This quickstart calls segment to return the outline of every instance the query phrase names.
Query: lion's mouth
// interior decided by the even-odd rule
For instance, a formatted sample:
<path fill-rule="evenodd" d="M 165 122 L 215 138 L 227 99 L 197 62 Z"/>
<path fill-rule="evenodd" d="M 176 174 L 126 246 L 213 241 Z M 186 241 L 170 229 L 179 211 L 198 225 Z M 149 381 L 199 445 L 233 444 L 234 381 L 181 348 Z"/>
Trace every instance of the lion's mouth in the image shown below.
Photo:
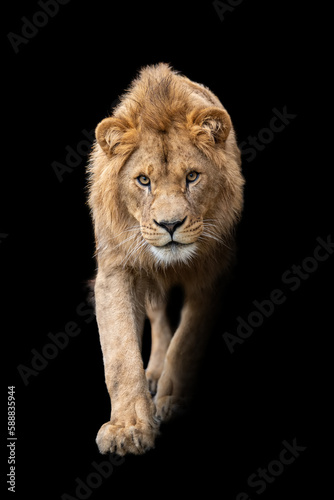
<path fill-rule="evenodd" d="M 169 242 L 161 247 L 159 248 L 171 248 L 171 249 L 175 248 L 188 246 L 190 243 L 187 244 L 178 242 L 173 240 Z"/>

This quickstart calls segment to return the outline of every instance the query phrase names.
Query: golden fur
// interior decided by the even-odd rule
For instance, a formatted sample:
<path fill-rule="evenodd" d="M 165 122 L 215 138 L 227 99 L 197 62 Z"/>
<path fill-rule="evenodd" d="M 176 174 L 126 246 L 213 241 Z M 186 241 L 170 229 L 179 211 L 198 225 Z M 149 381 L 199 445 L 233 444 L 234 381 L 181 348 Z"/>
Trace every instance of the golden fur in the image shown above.
<path fill-rule="evenodd" d="M 111 420 L 101 427 L 97 437 L 100 452 L 141 453 L 154 446 L 160 420 L 168 420 L 187 399 L 205 343 L 217 281 L 225 275 L 233 258 L 233 230 L 240 216 L 243 202 L 243 179 L 240 169 L 240 155 L 230 117 L 218 99 L 209 89 L 178 74 L 165 64 L 144 68 L 121 99 L 112 116 L 104 119 L 98 126 L 89 168 L 89 200 L 95 231 L 98 270 L 95 287 L 96 310 L 104 361 L 106 382 L 112 405 Z M 180 323 L 173 336 L 166 318 L 166 295 L 173 285 L 180 285 L 186 293 Z M 150 318 L 152 333 L 151 356 L 145 373 L 141 356 L 141 339 L 145 314 Z M 153 400 L 150 392 L 156 394 Z"/>

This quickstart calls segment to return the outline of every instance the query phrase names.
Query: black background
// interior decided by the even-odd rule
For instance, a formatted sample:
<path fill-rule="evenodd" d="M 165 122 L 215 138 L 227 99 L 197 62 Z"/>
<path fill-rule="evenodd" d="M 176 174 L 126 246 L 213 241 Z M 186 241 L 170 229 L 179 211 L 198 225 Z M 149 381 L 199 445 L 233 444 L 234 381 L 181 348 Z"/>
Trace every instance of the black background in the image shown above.
<path fill-rule="evenodd" d="M 327 79 L 322 25 L 329 14 L 304 2 L 243 1 L 221 19 L 210 1 L 189 2 L 121 3 L 71 0 L 15 53 L 6 35 L 10 32 L 21 34 L 24 16 L 31 20 L 40 7 L 33 1 L 10 4 L 4 33 L 3 124 L 0 247 L 3 319 L 7 320 L 1 336 L 9 341 L 2 353 L 5 374 L 2 398 L 5 402 L 7 386 L 16 385 L 16 478 L 16 498 L 60 499 L 64 492 L 76 498 L 76 477 L 84 481 L 94 469 L 91 463 L 104 461 L 94 442 L 99 426 L 108 419 L 110 404 L 104 381 L 103 366 L 96 324 L 89 314 L 80 316 L 76 309 L 86 298 L 83 283 L 93 275 L 95 269 L 93 235 L 85 192 L 85 158 L 59 182 L 51 163 L 56 161 L 65 164 L 67 145 L 75 149 L 84 138 L 82 130 L 90 131 L 110 112 L 112 104 L 144 65 L 165 61 L 195 81 L 204 83 L 219 97 L 232 117 L 239 144 L 268 127 L 275 107 L 297 116 L 249 163 L 244 154 L 243 171 L 246 181 L 244 215 L 238 231 L 238 264 L 224 309 L 224 322 L 213 334 L 192 411 L 188 416 L 164 428 L 154 450 L 141 457 L 128 456 L 88 498 L 114 498 L 139 494 L 147 498 L 165 497 L 187 498 L 195 494 L 234 500 L 241 491 L 249 494 L 249 498 L 303 498 L 307 492 L 320 499 L 327 478 L 328 404 L 329 390 L 326 354 L 330 347 L 333 299 L 328 280 L 334 257 L 325 261 L 294 291 L 281 281 L 283 273 L 313 254 L 318 239 L 333 234 L 330 177 L 332 166 L 321 154 L 330 145 L 322 139 L 321 113 L 324 108 L 324 85 Z M 245 319 L 255 308 L 252 301 L 268 299 L 274 288 L 282 289 L 287 300 L 231 354 L 222 336 L 225 331 L 235 334 L 238 315 Z M 80 333 L 25 385 L 17 370 L 19 364 L 31 367 L 32 349 L 41 352 L 50 341 L 47 334 L 62 332 L 69 321 L 77 322 Z M 260 495 L 246 483 L 250 475 L 279 457 L 283 440 L 294 441 L 307 449 Z M 3 449 L 7 437 L 3 432 Z"/>

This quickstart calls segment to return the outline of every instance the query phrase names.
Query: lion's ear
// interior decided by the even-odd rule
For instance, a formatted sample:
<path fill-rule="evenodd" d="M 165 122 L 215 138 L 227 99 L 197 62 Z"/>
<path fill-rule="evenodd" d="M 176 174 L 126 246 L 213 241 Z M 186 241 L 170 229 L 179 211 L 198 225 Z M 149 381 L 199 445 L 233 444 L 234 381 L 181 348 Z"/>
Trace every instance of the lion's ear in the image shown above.
<path fill-rule="evenodd" d="M 212 107 L 201 109 L 195 109 L 187 116 L 187 125 L 193 140 L 199 147 L 211 146 L 215 144 L 224 144 L 228 136 L 232 126 L 230 117 L 224 109 Z"/>
<path fill-rule="evenodd" d="M 137 139 L 136 129 L 131 122 L 123 118 L 109 117 L 101 121 L 98 125 L 95 132 L 96 138 L 99 145 L 108 156 L 112 156 L 114 154 L 118 154 L 125 156 L 130 153 L 134 149 Z"/>

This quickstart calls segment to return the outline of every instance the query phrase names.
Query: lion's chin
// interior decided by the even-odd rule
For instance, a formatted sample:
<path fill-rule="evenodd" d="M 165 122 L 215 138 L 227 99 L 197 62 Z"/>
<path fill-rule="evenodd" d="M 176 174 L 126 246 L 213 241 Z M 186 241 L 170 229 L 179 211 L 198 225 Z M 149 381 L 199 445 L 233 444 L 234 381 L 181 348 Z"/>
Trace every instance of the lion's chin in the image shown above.
<path fill-rule="evenodd" d="M 162 264 L 166 265 L 171 264 L 181 263 L 186 264 L 190 264 L 192 260 L 196 254 L 197 247 L 196 243 L 184 244 L 179 243 L 175 242 L 171 242 L 161 247 L 151 246 L 150 249 L 154 256 L 158 264 Z"/>

